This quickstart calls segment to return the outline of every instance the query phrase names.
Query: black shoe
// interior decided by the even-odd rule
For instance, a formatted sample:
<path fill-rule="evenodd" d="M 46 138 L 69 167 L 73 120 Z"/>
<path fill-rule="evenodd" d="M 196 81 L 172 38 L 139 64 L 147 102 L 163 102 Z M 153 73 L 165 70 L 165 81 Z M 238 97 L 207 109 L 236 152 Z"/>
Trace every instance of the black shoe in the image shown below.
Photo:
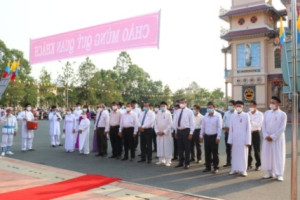
<path fill-rule="evenodd" d="M 146 162 L 146 160 L 142 160 L 144 159 L 140 160 L 139 159 L 138 163 Z"/>
<path fill-rule="evenodd" d="M 184 168 L 185 169 L 189 169 L 191 167 L 189 165 L 185 165 Z"/>
<path fill-rule="evenodd" d="M 213 173 L 216 174 L 220 171 L 218 169 L 214 169 Z"/>
<path fill-rule="evenodd" d="M 185 165 L 181 164 L 179 164 L 174 167 L 176 168 L 183 167 Z"/>
<path fill-rule="evenodd" d="M 108 158 L 115 158 L 117 157 L 113 155 Z"/>
<path fill-rule="evenodd" d="M 192 162 L 196 160 L 194 159 L 193 157 L 190 161 Z"/>
<path fill-rule="evenodd" d="M 253 168 L 253 167 L 251 165 L 246 168 L 249 170 Z"/>
<path fill-rule="evenodd" d="M 57 147 L 54 145 L 52 145 L 52 147 Z"/>
<path fill-rule="evenodd" d="M 60 146 L 64 146 L 61 144 L 57 145 Z"/>
<path fill-rule="evenodd" d="M 108 155 L 106 154 L 102 154 L 102 157 L 106 157 Z"/>
<path fill-rule="evenodd" d="M 230 167 L 232 165 L 228 163 L 224 165 L 222 166 L 224 167 Z"/>
<path fill-rule="evenodd" d="M 175 157 L 171 160 L 174 161 L 178 159 L 179 158 Z"/>
<path fill-rule="evenodd" d="M 94 156 L 97 157 L 103 156 L 103 154 L 99 153 Z"/>
<path fill-rule="evenodd" d="M 122 161 L 128 160 L 129 159 L 125 157 L 121 159 L 123 160 Z"/>
<path fill-rule="evenodd" d="M 152 160 L 148 160 L 147 163 L 147 164 L 151 164 L 152 162 Z"/>
<path fill-rule="evenodd" d="M 35 149 L 30 149 L 27 151 L 35 151 Z"/>
<path fill-rule="evenodd" d="M 211 172 L 211 169 L 206 168 L 201 172 Z"/>
<path fill-rule="evenodd" d="M 116 158 L 117 160 L 121 158 L 121 156 L 116 156 Z"/>

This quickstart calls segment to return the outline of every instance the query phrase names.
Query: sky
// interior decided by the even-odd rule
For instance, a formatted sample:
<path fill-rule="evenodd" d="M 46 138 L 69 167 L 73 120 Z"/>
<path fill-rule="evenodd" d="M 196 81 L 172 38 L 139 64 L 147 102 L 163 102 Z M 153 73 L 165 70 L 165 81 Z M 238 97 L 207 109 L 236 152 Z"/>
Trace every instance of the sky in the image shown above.
<path fill-rule="evenodd" d="M 169 85 L 173 92 L 178 89 L 185 88 L 194 81 L 201 87 L 211 90 L 218 88 L 224 89 L 224 56 L 221 52 L 222 47 L 227 46 L 227 42 L 219 38 L 221 27 L 228 28 L 228 24 L 219 18 L 219 11 L 221 7 L 228 9 L 231 7 L 231 0 L 202 1 L 198 0 L 112 0 L 108 1 L 100 0 L 12 0 L 6 1 L 2 0 L 0 16 L 1 20 L 0 35 L 0 40 L 4 41 L 8 48 L 14 48 L 23 51 L 25 58 L 29 60 L 29 40 L 33 39 L 70 31 L 101 24 L 146 14 L 156 12 L 161 10 L 160 37 L 159 49 L 155 48 L 145 48 L 130 50 L 126 50 L 130 55 L 133 62 L 150 74 L 152 80 L 160 80 L 165 84 Z M 60 62 L 56 61 L 32 65 L 32 74 L 37 80 L 43 67 L 50 72 L 53 80 L 55 80 L 63 65 L 66 61 L 75 62 L 73 66 L 75 70 L 86 57 L 82 57 L 65 59 Z M 107 53 L 90 55 L 89 56 L 98 69 L 112 69 L 120 52 L 116 51 Z M 273 0 L 275 7 L 283 8 L 279 0 Z"/>

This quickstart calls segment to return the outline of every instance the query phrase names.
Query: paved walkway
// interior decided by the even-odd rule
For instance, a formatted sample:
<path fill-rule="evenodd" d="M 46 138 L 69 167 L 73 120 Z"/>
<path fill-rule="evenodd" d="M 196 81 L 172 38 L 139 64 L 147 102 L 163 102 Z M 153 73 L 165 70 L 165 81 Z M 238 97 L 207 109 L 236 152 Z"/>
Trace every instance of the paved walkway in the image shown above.
<path fill-rule="evenodd" d="M 49 184 L 58 182 L 83 175 L 82 173 L 70 171 L 28 162 L 5 157 L 0 157 L 0 193 L 3 193 L 11 191 Z M 214 199 L 206 197 L 183 193 L 154 187 L 131 183 L 124 181 L 119 181 L 91 190 L 62 197 L 56 199 L 65 200 L 94 200 L 92 199 L 111 200 L 119 199 L 126 200 L 149 200 L 153 199 L 158 200 L 165 200 L 176 199 L 180 200 L 201 199 Z"/>

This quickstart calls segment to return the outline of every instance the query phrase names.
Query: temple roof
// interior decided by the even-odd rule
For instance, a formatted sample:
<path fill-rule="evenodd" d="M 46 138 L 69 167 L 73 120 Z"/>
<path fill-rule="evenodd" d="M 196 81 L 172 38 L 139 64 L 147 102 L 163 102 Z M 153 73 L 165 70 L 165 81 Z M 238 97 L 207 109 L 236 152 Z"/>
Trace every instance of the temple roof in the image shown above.
<path fill-rule="evenodd" d="M 264 35 L 270 37 L 275 37 L 277 34 L 277 32 L 273 29 L 267 26 L 262 26 L 264 27 L 258 27 L 250 29 L 236 30 L 232 30 L 228 32 L 221 36 L 222 39 L 226 40 L 230 40 L 234 38 L 238 38 L 250 36 L 260 35 Z"/>
<path fill-rule="evenodd" d="M 229 18 L 229 17 L 241 15 L 246 14 L 254 13 L 262 11 L 270 11 L 274 13 L 272 14 L 279 16 L 277 17 L 284 16 L 285 16 L 283 11 L 279 11 L 275 9 L 272 5 L 266 4 L 258 4 L 260 5 L 255 5 L 251 6 L 236 8 L 232 9 L 221 15 L 219 17 L 224 20 L 228 20 Z"/>

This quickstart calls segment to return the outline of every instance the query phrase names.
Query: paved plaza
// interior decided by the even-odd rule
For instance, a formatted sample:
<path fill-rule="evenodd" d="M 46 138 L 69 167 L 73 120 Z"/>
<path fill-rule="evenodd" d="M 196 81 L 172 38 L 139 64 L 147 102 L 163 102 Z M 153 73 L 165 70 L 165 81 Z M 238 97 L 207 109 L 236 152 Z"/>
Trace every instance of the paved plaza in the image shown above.
<path fill-rule="evenodd" d="M 20 150 L 20 133 L 16 136 L 13 148 L 15 155 L 11 156 L 12 159 L 2 158 L 0 162 L 1 186 L 11 187 L 16 189 L 24 186 L 25 181 L 28 177 L 35 178 L 29 181 L 30 186 L 40 185 L 63 180 L 69 178 L 75 177 L 81 174 L 98 174 L 106 176 L 123 178 L 124 182 L 117 182 L 86 193 L 93 193 L 89 199 L 97 199 L 97 194 L 102 195 L 107 193 L 112 194 L 116 192 L 121 194 L 122 199 L 135 199 L 132 197 L 148 199 L 157 199 L 204 198 L 205 196 L 222 199 L 269 199 L 276 200 L 289 199 L 290 195 L 291 131 L 291 125 L 288 125 L 286 133 L 287 143 L 287 155 L 285 178 L 284 182 L 279 182 L 275 180 L 264 180 L 260 178 L 265 174 L 259 171 L 250 170 L 247 178 L 233 175 L 228 175 L 230 169 L 221 167 L 219 174 L 203 173 L 204 166 L 203 161 L 199 164 L 193 163 L 189 170 L 173 168 L 178 163 L 173 163 L 172 167 L 160 166 L 155 165 L 156 159 L 154 159 L 152 164 L 138 163 L 138 156 L 134 162 L 95 157 L 93 152 L 87 156 L 79 154 L 78 152 L 70 153 L 66 153 L 63 147 L 51 147 L 48 131 L 49 125 L 48 121 L 39 121 L 40 126 L 35 135 L 34 147 L 37 151 L 22 153 Z M 23 171 L 20 176 L 16 176 L 6 179 L 4 175 L 6 170 L 7 171 L 19 174 L 14 165 L 20 166 L 32 167 L 35 169 L 28 169 L 24 175 Z M 225 156 L 224 137 L 219 147 L 220 157 L 220 167 L 225 163 Z M 159 198 L 157 197 L 155 191 L 159 189 L 169 194 Z M 115 187 L 124 187 L 133 193 L 127 193 Z M 176 197 L 168 195 L 173 193 L 180 196 Z M 200 195 L 193 197 L 185 194 Z M 72 199 L 65 196 L 63 199 Z M 28 161 L 24 163 L 17 160 Z M 109 143 L 109 155 L 111 151 Z M 92 133 L 89 138 L 92 140 Z M 13 166 L 9 162 L 15 163 Z M 176 191 L 185 193 L 176 193 Z M 298 167 L 298 175 L 300 171 Z"/>

